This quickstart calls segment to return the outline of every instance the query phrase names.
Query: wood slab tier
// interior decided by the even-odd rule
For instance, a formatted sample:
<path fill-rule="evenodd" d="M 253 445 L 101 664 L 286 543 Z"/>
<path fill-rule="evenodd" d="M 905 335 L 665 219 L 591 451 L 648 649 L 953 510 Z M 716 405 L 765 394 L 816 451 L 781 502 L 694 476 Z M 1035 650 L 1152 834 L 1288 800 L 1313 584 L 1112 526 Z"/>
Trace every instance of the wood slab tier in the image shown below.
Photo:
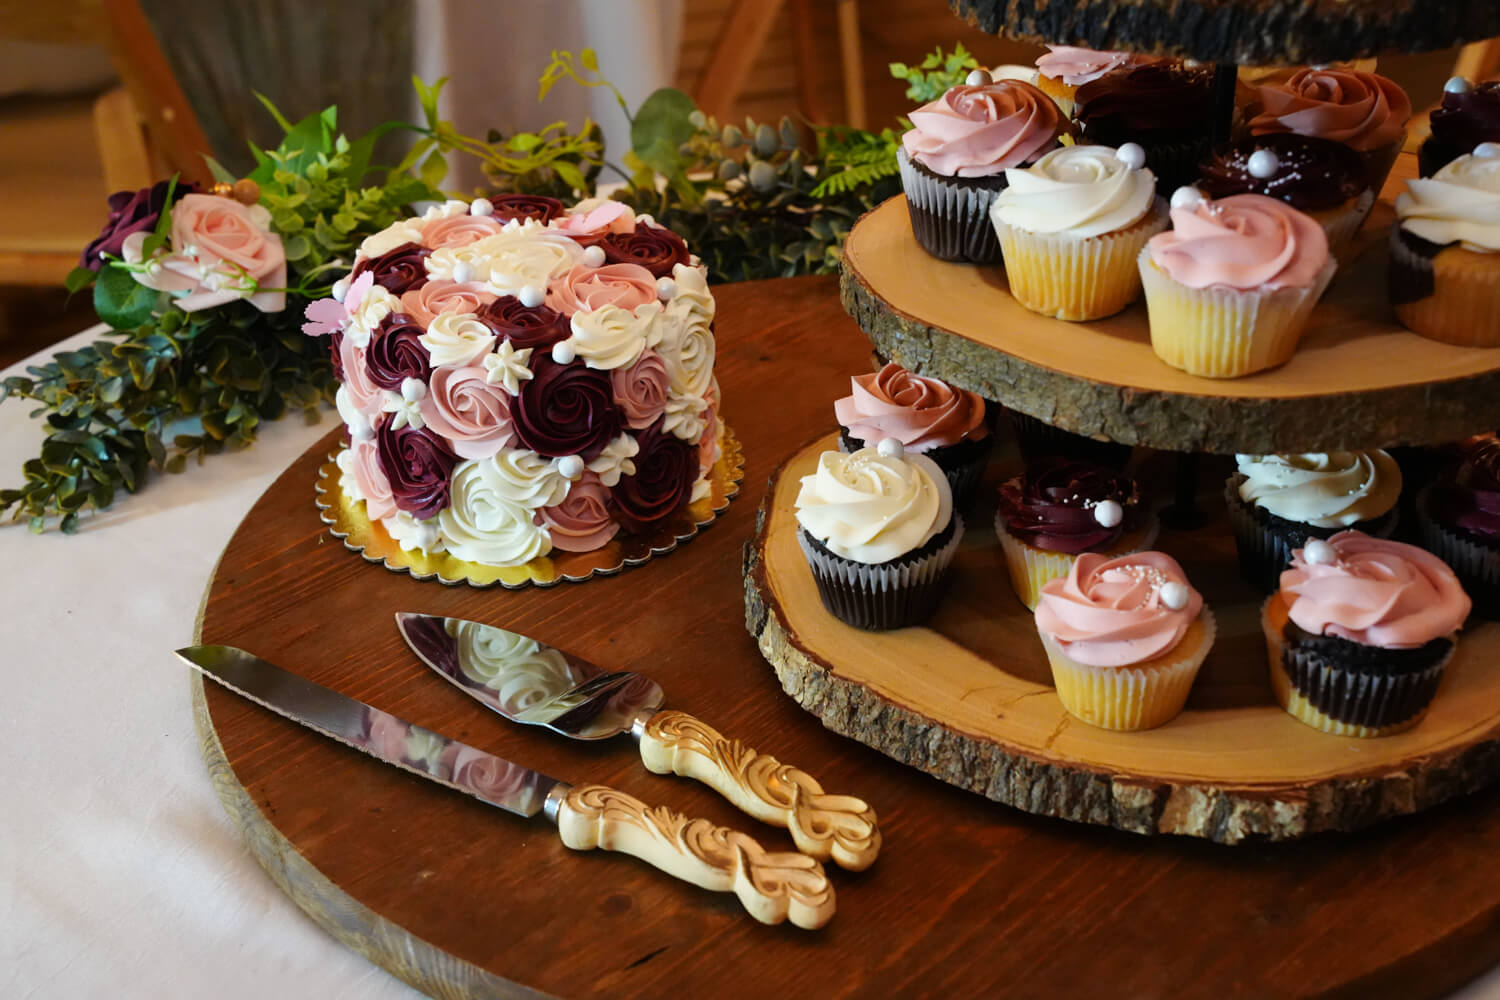
<path fill-rule="evenodd" d="M 1500 349 L 1466 349 L 1421 338 L 1397 325 L 1385 297 L 1384 237 L 1392 212 L 1381 202 L 1364 229 L 1362 253 L 1340 273 L 1316 310 L 1293 359 L 1278 369 L 1223 381 L 1189 375 L 1162 362 L 1151 349 L 1145 307 L 1141 302 L 1106 320 L 1075 324 L 1033 314 L 1010 297 L 1002 268 L 945 262 L 925 253 L 912 236 L 904 196 L 885 201 L 857 222 L 844 247 L 842 302 L 881 354 L 914 371 L 953 382 L 1067 431 L 1118 442 L 1181 451 L 1272 453 L 1439 443 L 1500 426 Z"/>
<path fill-rule="evenodd" d="M 1225 843 L 1291 839 L 1326 830 L 1350 830 L 1428 807 L 1500 779 L 1500 623 L 1470 625 L 1427 717 L 1409 732 L 1378 739 L 1335 738 L 1300 723 L 1273 702 L 1259 617 L 1260 597 L 1238 578 L 1233 543 L 1221 516 L 1199 531 L 1168 533 L 1156 546 L 1177 557 L 1217 618 L 1218 635 L 1182 715 L 1156 730 L 1126 733 L 1093 728 L 1068 714 L 1058 700 L 1031 614 L 1012 593 L 993 525 L 993 507 L 977 509 L 968 523 L 948 595 L 927 626 L 882 633 L 852 629 L 825 611 L 799 545 L 793 505 L 801 477 L 814 471 L 818 452 L 838 447 L 832 435 L 801 450 L 774 478 L 765 499 L 746 574 L 747 622 L 789 695 L 834 729 L 950 783 L 1026 811 L 1141 833 L 1183 834 Z"/>

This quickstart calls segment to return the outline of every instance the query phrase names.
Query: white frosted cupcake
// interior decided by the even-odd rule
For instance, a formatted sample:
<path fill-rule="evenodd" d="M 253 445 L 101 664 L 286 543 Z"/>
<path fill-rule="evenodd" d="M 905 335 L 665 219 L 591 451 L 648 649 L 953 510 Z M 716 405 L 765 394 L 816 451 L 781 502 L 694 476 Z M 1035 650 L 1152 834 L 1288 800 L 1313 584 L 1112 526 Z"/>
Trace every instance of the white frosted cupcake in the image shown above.
<path fill-rule="evenodd" d="M 1012 295 L 1032 312 L 1072 321 L 1099 319 L 1119 311 L 1141 295 L 1141 281 L 1135 260 L 1149 239 L 1167 227 L 1167 203 L 1155 195 L 1155 176 L 1145 166 L 1145 150 L 1132 142 L 1115 149 L 1105 146 L 1064 146 L 1046 154 L 1032 167 L 1006 169 L 1007 187 L 999 193 L 989 213 L 998 236 Z"/>
<path fill-rule="evenodd" d="M 842 621 L 859 628 L 880 630 L 900 628 L 920 623 L 933 612 L 963 532 L 963 522 L 954 511 L 948 479 L 930 458 L 905 452 L 898 440 L 888 437 L 875 448 L 864 448 L 850 454 L 830 450 L 819 455 L 816 472 L 803 478 L 795 503 L 799 539 L 825 607 Z"/>

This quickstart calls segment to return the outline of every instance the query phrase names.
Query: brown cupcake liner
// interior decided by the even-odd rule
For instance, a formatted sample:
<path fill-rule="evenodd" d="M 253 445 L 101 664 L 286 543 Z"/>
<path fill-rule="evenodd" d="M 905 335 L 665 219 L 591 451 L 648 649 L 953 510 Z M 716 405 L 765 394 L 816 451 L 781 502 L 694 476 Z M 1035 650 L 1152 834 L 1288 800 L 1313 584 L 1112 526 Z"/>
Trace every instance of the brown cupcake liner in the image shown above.
<path fill-rule="evenodd" d="M 1225 482 L 1225 500 L 1236 545 L 1242 577 L 1265 594 L 1279 590 L 1280 575 L 1291 562 L 1293 549 L 1302 547 L 1306 539 L 1290 537 L 1258 518 L 1253 504 L 1245 501 L 1239 496 L 1239 487 L 1246 477 L 1236 473 Z M 1326 539 L 1344 530 L 1358 530 L 1375 537 L 1390 538 L 1398 525 L 1399 505 L 1377 518 L 1359 521 L 1347 526 L 1322 527 L 1296 522 L 1295 528 L 1306 533 L 1306 537 Z"/>
<path fill-rule="evenodd" d="M 1477 542 L 1435 520 L 1430 511 L 1430 485 L 1419 492 L 1415 501 L 1417 533 L 1421 545 L 1444 561 L 1453 571 L 1478 610 L 1493 614 L 1500 606 L 1500 551 Z"/>
<path fill-rule="evenodd" d="M 1000 244 L 990 221 L 989 210 L 1003 185 L 983 186 L 990 178 L 943 177 L 914 163 L 903 148 L 898 151 L 898 162 L 914 236 L 925 250 L 940 259 L 997 265 L 1002 263 Z"/>
<path fill-rule="evenodd" d="M 946 582 L 946 576 L 964 532 L 963 519 L 955 512 L 951 537 L 934 552 L 915 558 L 905 556 L 885 563 L 872 565 L 855 562 L 818 547 L 802 528 L 798 530 L 798 541 L 808 561 L 823 604 L 836 618 L 856 628 L 880 631 L 908 627 L 925 621 L 936 608 Z"/>

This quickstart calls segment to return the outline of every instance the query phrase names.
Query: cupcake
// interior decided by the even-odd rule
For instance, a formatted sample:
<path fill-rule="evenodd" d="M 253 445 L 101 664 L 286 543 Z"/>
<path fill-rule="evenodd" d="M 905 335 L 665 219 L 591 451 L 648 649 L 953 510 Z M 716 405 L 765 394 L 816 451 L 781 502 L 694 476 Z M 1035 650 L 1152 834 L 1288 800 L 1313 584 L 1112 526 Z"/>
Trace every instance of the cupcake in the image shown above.
<path fill-rule="evenodd" d="M 1124 52 L 1099 51 L 1069 46 L 1047 45 L 1048 52 L 1035 60 L 1038 87 L 1055 101 L 1064 114 L 1071 117 L 1075 110 L 1075 95 L 1079 87 L 1098 79 L 1111 70 L 1145 64 L 1157 60 L 1153 57 Z"/>
<path fill-rule="evenodd" d="M 1326 233 L 1313 219 L 1281 202 L 1263 195 L 1245 194 L 1210 202 L 1192 187 L 1174 193 L 1171 212 L 1173 229 L 1152 237 L 1139 257 L 1153 350 L 1164 362 L 1195 375 L 1222 378 L 1238 377 L 1282 364 L 1292 356 L 1314 306 L 1332 278 L 1337 265 L 1329 254 Z"/>
<path fill-rule="evenodd" d="M 1243 577 L 1265 593 L 1273 592 L 1294 550 L 1311 538 L 1325 539 L 1345 529 L 1357 529 L 1373 536 L 1389 537 L 1396 527 L 1403 479 L 1398 464 L 1383 450 L 1273 455 L 1237 455 L 1237 473 L 1226 482 L 1225 495 Z"/>
<path fill-rule="evenodd" d="M 950 88 L 942 97 L 910 113 L 912 128 L 903 135 L 898 161 L 914 234 L 921 247 L 940 259 L 987 264 L 1000 264 L 1000 249 L 988 216 L 989 206 L 1006 183 L 1005 168 L 1027 165 L 1057 146 L 1069 123 L 1051 99 L 1031 84 L 1015 80 L 991 80 L 986 72 L 978 69 L 969 75 L 970 83 Z"/>
<path fill-rule="evenodd" d="M 1144 730 L 1165 724 L 1180 712 L 1216 633 L 1214 619 L 1199 593 L 1190 586 L 1178 562 L 1162 552 L 1149 551 L 1113 558 L 1089 552 L 1079 556 L 1066 578 L 1051 581 L 1043 588 L 1034 618 L 1051 666 L 1058 695 L 1068 713 L 1091 725 L 1112 730 Z"/>
<path fill-rule="evenodd" d="M 1016 596 L 1030 609 L 1035 608 L 1044 584 L 1068 575 L 1077 557 L 1084 552 L 1114 557 L 1148 548 L 1155 542 L 1159 527 L 1156 518 L 1142 503 L 1133 479 L 1104 467 L 1056 458 L 1043 461 L 1002 485 L 995 524 Z"/>
<path fill-rule="evenodd" d="M 1145 149 L 1147 165 L 1156 179 L 1158 193 L 1167 196 L 1179 186 L 1193 182 L 1198 163 L 1208 151 L 1215 112 L 1212 94 L 1212 72 L 1206 67 L 1188 67 L 1181 63 L 1163 60 L 1113 70 L 1077 90 L 1075 115 L 1086 143 L 1116 147 L 1132 141 Z"/>
<path fill-rule="evenodd" d="M 1446 83 L 1441 104 L 1430 113 L 1430 134 L 1418 150 L 1419 176 L 1430 177 L 1452 160 L 1469 153 L 1479 144 L 1500 142 L 1500 81 L 1490 81 L 1475 85 L 1463 77 L 1454 77 Z"/>
<path fill-rule="evenodd" d="M 1214 200 L 1249 193 L 1271 196 L 1310 216 L 1324 228 L 1331 252 L 1336 255 L 1352 244 L 1352 240 L 1374 204 L 1375 192 L 1368 183 L 1363 160 L 1348 147 L 1329 140 L 1276 132 L 1217 147 L 1201 165 L 1196 187 Z"/>
<path fill-rule="evenodd" d="M 876 448 L 864 448 L 850 455 L 832 451 L 820 454 L 815 474 L 804 477 L 794 504 L 800 528 L 798 537 L 825 607 L 838 619 L 858 628 L 876 630 L 895 629 L 920 623 L 932 613 L 963 532 L 962 519 L 954 512 L 948 480 L 932 460 L 918 454 L 906 454 L 899 441 L 887 438 Z"/>
<path fill-rule="evenodd" d="M 1119 312 L 1142 294 L 1136 259 L 1145 243 L 1167 226 L 1167 203 L 1155 194 L 1155 181 L 1140 146 L 1129 142 L 1117 150 L 1104 146 L 1065 146 L 1047 153 L 1034 166 L 1006 169 L 1007 187 L 998 195 L 989 212 L 1000 242 L 1011 295 L 1030 311 L 1066 320 L 1094 320 Z"/>
<path fill-rule="evenodd" d="M 1378 195 L 1402 146 L 1412 110 L 1408 95 L 1392 80 L 1374 73 L 1331 67 L 1301 69 L 1286 80 L 1258 87 L 1257 106 L 1259 112 L 1248 122 L 1251 133 L 1256 136 L 1278 133 L 1290 133 L 1327 139 L 1347 145 L 1364 159 L 1368 183 Z"/>
<path fill-rule="evenodd" d="M 895 363 L 887 363 L 880 372 L 851 377 L 851 395 L 834 401 L 835 415 L 842 429 L 841 448 L 848 453 L 874 446 L 888 437 L 900 441 L 906 452 L 926 455 L 942 470 L 952 490 L 954 505 L 963 510 L 974 495 L 993 444 L 986 418 L 986 403 L 977 394 L 953 387 L 938 379 L 914 375 Z"/>
<path fill-rule="evenodd" d="M 1291 565 L 1281 576 L 1280 589 L 1269 598 L 1261 614 L 1273 689 L 1279 703 L 1299 721 L 1334 735 L 1365 737 L 1388 735 L 1415 726 L 1429 705 L 1456 647 L 1457 632 L 1470 611 L 1470 602 L 1452 571 L 1435 555 L 1411 545 L 1346 531 L 1325 540 L 1313 539 L 1293 553 Z"/>
<path fill-rule="evenodd" d="M 1112 441 L 1095 439 L 1061 429 L 1012 408 L 1006 408 L 1006 413 L 1024 463 L 1029 466 L 1049 457 L 1063 457 L 1106 466 L 1113 469 L 1123 469 L 1132 457 L 1132 447 Z"/>
<path fill-rule="evenodd" d="M 1412 180 L 1395 204 L 1398 224 L 1391 228 L 1389 292 L 1398 320 L 1407 328 L 1427 338 L 1467 347 L 1500 347 L 1500 225 L 1500 143 L 1482 143 L 1472 154 L 1458 157 L 1429 178 Z"/>
<path fill-rule="evenodd" d="M 1459 447 L 1460 462 L 1435 482 L 1420 491 L 1416 501 L 1416 519 L 1420 543 L 1452 567 L 1466 591 L 1482 610 L 1492 614 L 1500 605 L 1500 439 L 1491 433 L 1471 438 Z"/>

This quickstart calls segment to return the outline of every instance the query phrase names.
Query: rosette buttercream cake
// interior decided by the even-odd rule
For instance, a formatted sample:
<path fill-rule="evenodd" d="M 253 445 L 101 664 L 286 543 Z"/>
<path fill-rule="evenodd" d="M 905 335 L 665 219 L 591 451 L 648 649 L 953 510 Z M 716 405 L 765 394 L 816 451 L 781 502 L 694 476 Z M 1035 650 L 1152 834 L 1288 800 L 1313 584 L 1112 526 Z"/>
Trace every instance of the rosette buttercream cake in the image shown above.
<path fill-rule="evenodd" d="M 704 267 L 676 234 L 618 203 L 592 200 L 568 209 L 554 199 L 505 197 L 439 205 L 365 240 L 349 275 L 335 284 L 333 297 L 311 304 L 304 333 L 331 336 L 339 412 L 350 440 L 338 459 L 342 494 L 404 549 L 490 566 L 519 566 L 557 550 L 582 553 L 602 547 L 621 533 L 646 534 L 709 492 L 708 474 L 718 455 L 721 430 L 713 329 L 715 306 Z"/>

